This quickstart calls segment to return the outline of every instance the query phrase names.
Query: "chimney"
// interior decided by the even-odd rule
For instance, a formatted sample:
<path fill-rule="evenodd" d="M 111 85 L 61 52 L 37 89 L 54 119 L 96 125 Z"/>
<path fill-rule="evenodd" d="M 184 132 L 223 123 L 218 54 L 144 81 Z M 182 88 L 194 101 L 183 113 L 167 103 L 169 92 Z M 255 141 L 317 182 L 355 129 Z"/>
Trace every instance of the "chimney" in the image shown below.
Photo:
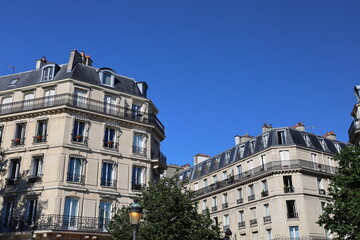
<path fill-rule="evenodd" d="M 147 97 L 147 92 L 148 86 L 146 82 L 138 82 L 136 83 L 140 91 L 144 97 Z"/>
<path fill-rule="evenodd" d="M 36 69 L 41 69 L 41 67 L 45 65 L 48 61 L 47 61 L 45 56 L 43 57 L 42 58 L 37 60 L 36 63 Z"/>
<path fill-rule="evenodd" d="M 83 50 L 80 54 L 81 56 L 82 64 L 86 64 L 86 60 L 85 53 Z"/>
<path fill-rule="evenodd" d="M 269 125 L 266 123 L 264 123 L 262 127 L 262 133 L 264 133 L 270 131 L 272 128 L 272 124 L 269 124 Z"/>
<path fill-rule="evenodd" d="M 299 122 L 296 124 L 295 125 L 293 128 L 296 130 L 301 131 L 305 131 L 305 125 L 301 122 Z"/>
<path fill-rule="evenodd" d="M 247 134 L 246 134 L 242 136 L 240 136 L 240 144 L 244 143 L 252 139 L 253 137 Z"/>
<path fill-rule="evenodd" d="M 204 161 L 210 158 L 210 156 L 205 154 L 196 154 L 194 157 L 194 165 L 195 165 Z"/>
<path fill-rule="evenodd" d="M 239 135 L 236 135 L 235 138 L 235 145 L 236 145 L 240 144 L 241 138 Z"/>
<path fill-rule="evenodd" d="M 186 164 L 181 166 L 181 169 L 182 167 L 184 171 L 185 170 L 189 168 L 190 168 L 190 163 L 188 163 Z"/>
<path fill-rule="evenodd" d="M 325 135 L 324 136 L 325 138 L 333 140 L 336 140 L 336 134 L 332 131 L 328 132 L 327 131 Z"/>
<path fill-rule="evenodd" d="M 86 60 L 85 64 L 88 66 L 92 66 L 93 61 L 91 60 L 91 56 L 89 55 L 87 55 L 85 56 Z"/>
<path fill-rule="evenodd" d="M 67 68 L 67 72 L 71 72 L 75 65 L 79 63 L 82 63 L 82 57 L 76 50 L 73 50 L 70 52 L 70 56 Z"/>

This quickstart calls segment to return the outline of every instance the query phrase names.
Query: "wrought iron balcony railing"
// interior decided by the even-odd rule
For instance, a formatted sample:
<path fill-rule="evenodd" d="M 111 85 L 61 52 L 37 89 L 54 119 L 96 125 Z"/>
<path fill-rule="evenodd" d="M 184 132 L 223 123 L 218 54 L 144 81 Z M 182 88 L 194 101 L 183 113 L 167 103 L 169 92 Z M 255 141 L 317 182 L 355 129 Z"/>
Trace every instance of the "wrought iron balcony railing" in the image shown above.
<path fill-rule="evenodd" d="M 167 164 L 167 158 L 161 151 L 157 150 L 153 151 L 151 151 L 151 159 L 154 160 L 159 160 L 165 167 Z"/>
<path fill-rule="evenodd" d="M 288 213 L 287 214 L 287 218 L 290 219 L 298 219 L 298 213 L 296 212 L 290 212 Z"/>
<path fill-rule="evenodd" d="M 105 178 L 101 178 L 101 186 L 114 187 L 116 186 L 117 182 L 117 180 L 115 179 Z"/>
<path fill-rule="evenodd" d="M 218 211 L 217 210 L 217 206 L 213 206 L 212 208 L 212 212 Z"/>
<path fill-rule="evenodd" d="M 28 178 L 28 183 L 32 183 L 39 182 L 42 180 L 42 174 L 37 174 L 39 175 L 30 175 Z"/>
<path fill-rule="evenodd" d="M 245 221 L 240 221 L 242 222 L 238 222 L 238 228 L 240 229 L 245 227 Z"/>
<path fill-rule="evenodd" d="M 238 198 L 237 200 L 237 204 L 239 204 L 243 203 L 243 198 Z"/>
<path fill-rule="evenodd" d="M 75 108 L 87 110 L 103 114 L 105 114 L 124 119 L 146 123 L 153 125 L 164 134 L 165 128 L 159 120 L 155 115 L 133 109 L 129 107 L 124 107 L 112 104 L 109 104 L 103 101 L 98 101 L 90 98 L 82 97 L 73 94 L 65 93 L 64 94 L 60 94 L 49 97 L 36 98 L 31 100 L 31 105 L 28 104 L 28 100 L 26 101 L 20 101 L 4 104 L 0 104 L 0 115 L 10 114 L 36 110 L 53 107 L 64 106 L 75 107 Z"/>
<path fill-rule="evenodd" d="M 31 230 L 31 224 L 35 224 L 33 225 L 36 226 L 35 230 L 43 230 L 80 231 L 103 232 L 107 232 L 107 230 L 110 219 L 106 218 L 75 216 L 60 215 L 54 214 L 48 215 L 41 215 L 32 220 L 30 220 L 24 217 L 0 218 L 0 232 L 6 232 L 29 231 Z"/>
<path fill-rule="evenodd" d="M 264 223 L 272 222 L 271 221 L 271 217 L 269 214 L 268 216 L 264 216 L 263 219 Z"/>
<path fill-rule="evenodd" d="M 142 189 L 145 185 L 146 184 L 137 183 L 131 183 L 131 186 L 132 190 L 141 190 L 141 187 Z"/>
<path fill-rule="evenodd" d="M 250 195 L 248 197 L 248 201 L 251 201 L 255 200 L 255 194 Z"/>
<path fill-rule="evenodd" d="M 251 219 L 250 222 L 250 226 L 258 224 L 257 223 L 257 219 Z"/>
<path fill-rule="evenodd" d="M 118 143 L 115 142 L 111 140 L 103 140 L 103 147 L 116 150 L 118 149 Z"/>
<path fill-rule="evenodd" d="M 72 134 L 71 137 L 71 141 L 81 143 L 87 144 L 88 140 L 88 137 L 87 137 L 83 135 L 76 134 Z"/>
<path fill-rule="evenodd" d="M 67 179 L 65 179 L 69 182 L 80 183 L 84 183 L 85 181 L 85 175 L 77 174 L 67 173 Z"/>
<path fill-rule="evenodd" d="M 34 136 L 33 139 L 33 143 L 39 143 L 46 142 L 47 140 L 47 135 L 36 135 L 38 136 Z"/>
<path fill-rule="evenodd" d="M 194 196 L 198 197 L 217 190 L 225 188 L 234 184 L 240 183 L 269 172 L 285 170 L 307 170 L 309 171 L 329 174 L 333 174 L 337 172 L 337 168 L 328 165 L 318 164 L 314 165 L 313 162 L 304 160 L 287 160 L 285 165 L 283 161 L 275 161 L 265 164 L 265 166 L 260 166 L 255 168 L 250 171 L 246 171 L 251 174 L 239 174 L 232 177 L 230 182 L 228 179 L 221 181 L 215 183 L 217 184 L 212 184 L 208 186 L 195 191 Z M 284 187 L 285 192 L 289 192 L 294 191 L 293 187 L 285 189 Z"/>
<path fill-rule="evenodd" d="M 264 189 L 261 193 L 261 196 L 264 197 L 268 196 L 269 194 L 268 190 L 265 191 Z"/>
<path fill-rule="evenodd" d="M 292 186 L 285 186 L 284 189 L 284 193 L 294 193 L 295 192 L 295 188 Z"/>
<path fill-rule="evenodd" d="M 18 182 L 18 178 L 6 178 L 6 184 L 9 185 L 16 185 Z"/>
<path fill-rule="evenodd" d="M 223 203 L 222 205 L 222 209 L 224 209 L 228 208 L 228 203 Z"/>
<path fill-rule="evenodd" d="M 21 146 L 25 144 L 25 138 L 14 138 L 16 139 L 12 139 L 12 144 L 10 145 L 15 146 Z"/>
<path fill-rule="evenodd" d="M 146 148 L 133 145 L 132 147 L 133 149 L 133 153 L 138 154 L 146 155 Z"/>

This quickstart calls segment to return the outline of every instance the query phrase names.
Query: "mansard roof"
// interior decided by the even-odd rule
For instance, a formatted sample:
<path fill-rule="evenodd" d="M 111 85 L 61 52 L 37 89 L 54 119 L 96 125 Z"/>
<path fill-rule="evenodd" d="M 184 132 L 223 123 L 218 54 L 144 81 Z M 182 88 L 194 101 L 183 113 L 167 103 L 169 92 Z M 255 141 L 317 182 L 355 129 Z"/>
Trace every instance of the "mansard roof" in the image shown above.
<path fill-rule="evenodd" d="M 338 151 L 336 147 L 336 143 L 341 149 L 347 146 L 347 144 L 336 140 L 332 140 L 327 138 L 310 133 L 297 130 L 289 127 L 283 128 L 275 128 L 243 143 L 237 145 L 211 158 L 193 166 L 193 167 L 186 169 L 178 174 L 182 180 L 187 179 L 192 181 L 210 173 L 215 172 L 220 169 L 235 162 L 240 162 L 242 159 L 250 157 L 268 148 L 281 146 L 283 147 L 295 145 L 306 148 L 310 150 L 322 151 L 322 152 L 335 155 Z M 278 133 L 284 130 L 285 136 L 285 143 L 281 143 L 280 137 Z M 264 147 L 263 138 L 266 134 L 268 137 L 268 145 Z M 230 153 L 230 160 L 225 158 L 225 153 Z M 309 140 L 308 145 L 305 141 L 304 136 L 307 135 Z M 255 141 L 253 150 L 251 149 L 250 144 Z M 320 139 L 324 140 L 324 146 L 321 144 Z M 244 151 L 240 155 L 240 147 Z"/>

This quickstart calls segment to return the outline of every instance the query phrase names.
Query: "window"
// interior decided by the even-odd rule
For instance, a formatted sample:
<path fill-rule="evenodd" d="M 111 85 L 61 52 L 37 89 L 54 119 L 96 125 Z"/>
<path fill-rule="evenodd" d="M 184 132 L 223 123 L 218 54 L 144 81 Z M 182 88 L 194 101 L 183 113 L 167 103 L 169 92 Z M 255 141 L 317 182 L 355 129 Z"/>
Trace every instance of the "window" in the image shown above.
<path fill-rule="evenodd" d="M 318 166 L 317 161 L 317 154 L 313 153 L 311 153 L 311 158 L 312 164 L 314 169 L 317 169 Z"/>
<path fill-rule="evenodd" d="M 252 232 L 252 240 L 259 240 L 258 236 L 258 232 Z"/>
<path fill-rule="evenodd" d="M 284 188 L 284 193 L 290 193 L 294 192 L 294 188 L 292 182 L 292 177 L 290 176 L 283 176 Z"/>
<path fill-rule="evenodd" d="M 334 142 L 334 145 L 337 151 L 340 152 L 341 150 L 340 144 L 338 142 Z"/>
<path fill-rule="evenodd" d="M 250 143 L 250 152 L 253 153 L 254 153 L 255 149 L 255 146 L 256 140 L 251 140 Z"/>
<path fill-rule="evenodd" d="M 9 168 L 9 172 L 7 182 L 8 185 L 12 185 L 16 183 L 19 177 L 20 165 L 20 159 L 11 159 L 10 162 Z"/>
<path fill-rule="evenodd" d="M 28 181 L 29 182 L 35 182 L 41 180 L 42 176 L 43 158 L 42 156 L 33 156 L 31 163 L 30 175 Z"/>
<path fill-rule="evenodd" d="M 319 141 L 324 151 L 328 151 L 328 148 L 326 143 L 324 139 L 323 138 L 319 138 Z"/>
<path fill-rule="evenodd" d="M 267 180 L 263 180 L 261 183 L 262 185 L 262 189 L 261 196 L 264 197 L 269 195 L 268 188 Z"/>
<path fill-rule="evenodd" d="M 65 199 L 64 214 L 64 227 L 68 229 L 76 229 L 77 227 L 78 217 L 77 219 L 78 211 L 78 203 L 79 203 L 78 199 L 69 197 L 66 197 Z"/>
<path fill-rule="evenodd" d="M 217 211 L 217 197 L 213 197 L 212 200 L 212 209 L 213 213 L 215 211 Z"/>
<path fill-rule="evenodd" d="M 52 106 L 54 105 L 55 95 L 55 89 L 47 89 L 49 90 L 45 90 L 44 95 L 44 107 Z"/>
<path fill-rule="evenodd" d="M 228 177 L 227 171 L 223 171 L 223 180 L 226 180 Z"/>
<path fill-rule="evenodd" d="M 115 101 L 116 99 L 114 97 L 110 96 L 105 96 L 104 99 L 104 109 L 105 113 L 111 114 L 115 114 L 116 112 Z"/>
<path fill-rule="evenodd" d="M 251 215 L 250 225 L 254 225 L 257 224 L 256 211 L 256 207 L 252 207 L 251 209 L 250 207 L 250 217 Z"/>
<path fill-rule="evenodd" d="M 70 157 L 69 164 L 68 166 L 67 181 L 79 183 L 83 183 L 84 182 L 83 167 L 85 159 L 83 157 L 71 156 Z"/>
<path fill-rule="evenodd" d="M 290 164 L 289 151 L 280 151 L 279 154 L 280 152 L 280 157 L 281 163 L 283 167 L 287 167 L 291 165 Z"/>
<path fill-rule="evenodd" d="M 304 140 L 305 142 L 308 147 L 311 147 L 312 146 L 311 141 L 308 135 L 306 133 L 304 136 L 303 134 Z"/>
<path fill-rule="evenodd" d="M 111 202 L 105 201 L 100 201 L 99 208 L 99 225 L 100 229 L 105 231 L 107 228 L 109 222 L 111 218 Z"/>
<path fill-rule="evenodd" d="M 224 193 L 222 196 L 223 200 L 222 198 L 223 202 L 222 209 L 223 207 L 223 209 L 228 207 L 228 197 L 227 193 Z"/>
<path fill-rule="evenodd" d="M 240 158 L 243 158 L 244 157 L 244 153 L 245 147 L 243 144 L 241 147 L 240 145 L 239 152 Z"/>
<path fill-rule="evenodd" d="M 199 187 L 198 183 L 194 183 L 194 189 L 196 192 L 199 188 Z"/>
<path fill-rule="evenodd" d="M 206 188 L 208 185 L 208 181 L 209 180 L 205 179 L 204 178 L 203 183 L 204 188 Z"/>
<path fill-rule="evenodd" d="M 4 220 L 4 226 L 5 226 L 9 227 L 12 222 L 14 206 L 14 201 L 10 200 L 6 200 L 3 204 L 4 208 L 3 212 Z"/>
<path fill-rule="evenodd" d="M 134 131 L 133 142 L 133 153 L 146 155 L 146 142 L 145 144 L 146 135 L 145 133 L 135 132 Z"/>
<path fill-rule="evenodd" d="M 133 166 L 132 171 L 132 189 L 135 190 L 140 190 L 145 184 L 145 175 L 146 169 L 145 167 L 137 166 Z"/>
<path fill-rule="evenodd" d="M 256 200 L 255 199 L 254 185 L 252 184 L 248 186 L 248 201 Z"/>
<path fill-rule="evenodd" d="M 47 66 L 49 67 L 45 67 L 42 72 L 42 81 L 48 81 L 53 79 L 54 77 L 54 66 Z"/>
<path fill-rule="evenodd" d="M 229 163 L 230 159 L 230 152 L 226 152 L 225 155 L 225 162 L 228 163 Z"/>
<path fill-rule="evenodd" d="M 3 114 L 8 113 L 11 111 L 12 106 L 11 102 L 12 104 L 12 97 L 6 97 L 2 99 L 1 113 Z"/>
<path fill-rule="evenodd" d="M 136 120 L 140 120 L 140 119 L 142 115 L 141 110 L 140 112 L 141 106 L 136 104 L 132 104 L 132 118 Z"/>
<path fill-rule="evenodd" d="M 108 186 L 112 187 L 116 186 L 115 172 L 115 164 L 112 162 L 103 161 L 102 170 L 101 181 L 101 185 L 104 186 Z"/>
<path fill-rule="evenodd" d="M 229 227 L 229 215 L 227 214 L 226 213 L 223 217 L 223 226 L 224 230 L 228 229 Z"/>
<path fill-rule="evenodd" d="M 295 200 L 288 200 L 286 201 L 287 211 L 287 215 L 288 219 L 291 219 L 298 218 L 298 213 L 297 215 L 295 204 Z"/>
<path fill-rule="evenodd" d="M 214 185 L 217 181 L 217 175 L 213 175 L 212 177 L 212 181 Z"/>
<path fill-rule="evenodd" d="M 12 143 L 12 146 L 17 146 L 26 144 L 25 143 L 25 133 L 26 123 L 17 123 L 15 127 L 15 136 Z"/>
<path fill-rule="evenodd" d="M 74 94 L 74 105 L 81 108 L 87 108 L 87 91 L 80 89 L 75 89 Z"/>
<path fill-rule="evenodd" d="M 207 200 L 203 200 L 202 203 L 202 213 L 205 214 L 206 213 L 207 205 Z"/>
<path fill-rule="evenodd" d="M 17 79 L 12 79 L 9 84 L 9 86 L 14 85 L 18 82 L 19 78 L 15 78 Z"/>
<path fill-rule="evenodd" d="M 278 131 L 277 134 L 278 139 L 278 143 L 279 145 L 286 144 L 286 135 L 285 131 Z"/>
<path fill-rule="evenodd" d="M 244 212 L 243 210 L 240 210 L 238 213 L 239 218 L 238 225 L 239 228 L 245 227 L 245 223 Z"/>
<path fill-rule="evenodd" d="M 242 173 L 242 167 L 243 166 L 239 165 L 237 167 L 237 172 L 241 179 Z"/>
<path fill-rule="evenodd" d="M 86 130 L 85 132 L 86 126 L 86 122 L 78 119 L 75 119 L 74 124 L 72 136 L 72 141 L 82 143 L 87 143 L 87 137 L 85 136 Z"/>
<path fill-rule="evenodd" d="M 237 189 L 237 193 L 238 199 L 237 200 L 237 204 L 239 204 L 243 203 L 243 192 L 242 188 L 238 188 L 240 189 Z"/>
<path fill-rule="evenodd" d="M 115 81 L 114 73 L 113 73 L 106 71 L 100 71 L 99 76 L 100 76 L 101 84 L 104 85 L 112 87 L 114 87 L 114 79 Z"/>
<path fill-rule="evenodd" d="M 253 175 L 254 171 L 253 160 L 249 160 L 247 163 L 248 165 L 248 169 L 247 174 L 248 176 Z"/>
<path fill-rule="evenodd" d="M 33 109 L 34 101 L 34 93 L 28 93 L 24 95 L 24 103 L 23 108 L 24 110 L 28 110 Z"/>
<path fill-rule="evenodd" d="M 109 127 L 105 127 L 104 138 L 103 143 L 103 147 L 114 149 L 117 149 L 116 133 L 116 129 L 114 128 Z"/>
<path fill-rule="evenodd" d="M 266 134 L 262 136 L 262 141 L 264 149 L 265 148 L 268 146 L 268 140 L 269 136 L 270 135 Z"/>
<path fill-rule="evenodd" d="M 0 146 L 2 142 L 2 139 L 4 127 L 3 125 L 0 125 Z"/>
<path fill-rule="evenodd" d="M 271 218 L 269 204 L 265 204 L 263 205 L 264 207 L 264 218 L 263 216 L 264 223 L 266 223 L 271 222 Z"/>
<path fill-rule="evenodd" d="M 267 170 L 266 163 L 266 155 L 261 155 L 260 158 L 260 166 L 262 166 L 263 171 L 266 171 Z"/>
<path fill-rule="evenodd" d="M 272 230 L 270 229 L 266 229 L 266 239 L 268 240 L 272 240 Z"/>
<path fill-rule="evenodd" d="M 297 226 L 291 226 L 289 227 L 290 235 L 290 240 L 294 240 L 299 239 L 299 227 Z"/>
<path fill-rule="evenodd" d="M 34 143 L 46 142 L 47 140 L 47 120 L 40 120 L 38 121 L 37 122 L 37 126 L 36 133 L 34 137 Z"/>
<path fill-rule="evenodd" d="M 324 188 L 324 179 L 320 178 L 318 178 L 317 181 L 317 185 L 319 193 L 320 194 L 325 195 L 326 193 L 325 189 Z"/>
<path fill-rule="evenodd" d="M 36 218 L 37 210 L 37 199 L 27 199 L 26 204 L 26 209 L 25 220 L 28 225 L 34 224 Z"/>

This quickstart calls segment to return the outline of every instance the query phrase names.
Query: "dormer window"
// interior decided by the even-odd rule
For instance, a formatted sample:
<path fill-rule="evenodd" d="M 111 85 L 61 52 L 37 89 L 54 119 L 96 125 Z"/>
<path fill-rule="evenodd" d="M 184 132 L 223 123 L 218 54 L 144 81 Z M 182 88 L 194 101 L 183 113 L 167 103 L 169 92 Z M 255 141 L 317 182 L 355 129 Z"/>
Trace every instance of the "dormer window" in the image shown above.
<path fill-rule="evenodd" d="M 54 71 L 55 73 L 54 68 L 56 67 L 52 66 L 48 66 L 44 68 L 43 67 L 42 76 L 42 81 L 49 81 L 53 79 L 54 77 Z"/>
<path fill-rule="evenodd" d="M 109 69 L 105 70 L 100 70 L 99 75 L 102 86 L 103 85 L 111 87 L 114 87 L 115 76 L 114 76 L 115 74 L 116 73 Z"/>

